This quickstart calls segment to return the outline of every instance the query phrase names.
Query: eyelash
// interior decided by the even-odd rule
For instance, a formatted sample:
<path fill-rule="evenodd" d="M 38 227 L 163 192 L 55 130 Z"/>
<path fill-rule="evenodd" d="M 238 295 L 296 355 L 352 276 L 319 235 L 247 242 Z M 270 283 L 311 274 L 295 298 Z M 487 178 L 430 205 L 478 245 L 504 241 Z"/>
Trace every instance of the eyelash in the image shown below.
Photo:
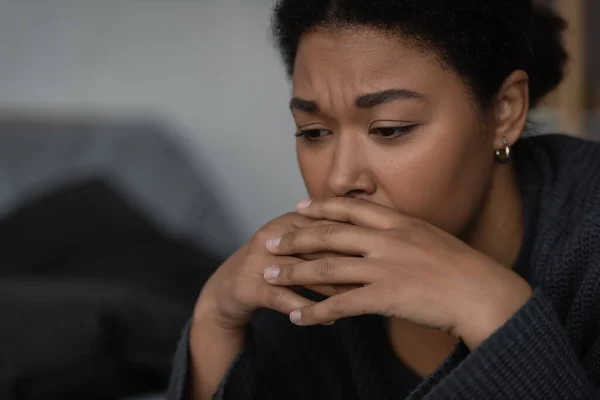
<path fill-rule="evenodd" d="M 374 134 L 378 136 L 379 140 L 386 141 L 391 141 L 408 134 L 414 130 L 419 124 L 414 124 L 412 125 L 403 126 L 397 127 L 387 127 L 373 128 L 370 130 L 370 134 Z M 317 141 L 324 136 L 325 136 L 330 132 L 326 129 L 306 129 L 308 130 L 298 131 L 293 135 L 298 138 L 300 137 L 307 141 L 313 142 Z M 389 133 L 389 131 L 392 131 L 392 135 L 386 136 L 380 133 Z M 325 134 L 318 136 L 311 136 L 313 133 L 318 135 L 323 133 Z M 380 132 L 376 133 L 373 132 Z"/>
<path fill-rule="evenodd" d="M 325 129 L 309 129 L 305 130 L 299 131 L 294 134 L 295 137 L 300 138 L 300 137 L 308 141 L 316 141 L 323 136 L 312 137 L 309 135 L 313 134 L 317 134 L 322 133 L 324 132 L 326 135 L 329 131 Z"/>

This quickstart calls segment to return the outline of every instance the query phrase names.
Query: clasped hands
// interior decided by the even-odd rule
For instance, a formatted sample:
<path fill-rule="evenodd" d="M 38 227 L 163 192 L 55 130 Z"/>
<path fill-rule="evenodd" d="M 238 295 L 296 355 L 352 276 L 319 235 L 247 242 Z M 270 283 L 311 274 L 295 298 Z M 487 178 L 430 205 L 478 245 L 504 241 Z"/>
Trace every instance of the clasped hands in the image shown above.
<path fill-rule="evenodd" d="M 317 255 L 301 262 L 268 266 L 264 271 L 264 279 L 271 285 L 288 287 L 333 285 L 351 289 L 337 291 L 325 300 L 305 306 L 290 313 L 291 322 L 301 326 L 332 323 L 342 318 L 370 314 L 407 319 L 417 324 L 449 332 L 460 338 L 472 349 L 476 347 L 500 327 L 525 303 L 532 293 L 530 285 L 515 272 L 474 249 L 450 234 L 424 221 L 404 215 L 394 210 L 365 200 L 353 198 L 325 198 L 302 201 L 297 204 L 297 212 L 310 219 L 326 221 L 322 224 L 293 230 L 267 240 L 265 246 L 271 254 L 280 256 Z"/>

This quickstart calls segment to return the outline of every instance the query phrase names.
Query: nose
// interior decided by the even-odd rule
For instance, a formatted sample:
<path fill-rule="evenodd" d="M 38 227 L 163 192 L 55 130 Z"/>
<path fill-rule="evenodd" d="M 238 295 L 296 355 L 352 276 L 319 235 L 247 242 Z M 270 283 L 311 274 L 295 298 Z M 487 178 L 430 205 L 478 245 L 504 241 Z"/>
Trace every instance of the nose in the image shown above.
<path fill-rule="evenodd" d="M 372 195 L 376 189 L 376 184 L 370 173 L 365 155 L 364 146 L 361 142 L 361 138 L 351 134 L 338 134 L 333 155 L 333 161 L 328 180 L 329 191 L 335 196 L 352 196 L 352 197 Z"/>

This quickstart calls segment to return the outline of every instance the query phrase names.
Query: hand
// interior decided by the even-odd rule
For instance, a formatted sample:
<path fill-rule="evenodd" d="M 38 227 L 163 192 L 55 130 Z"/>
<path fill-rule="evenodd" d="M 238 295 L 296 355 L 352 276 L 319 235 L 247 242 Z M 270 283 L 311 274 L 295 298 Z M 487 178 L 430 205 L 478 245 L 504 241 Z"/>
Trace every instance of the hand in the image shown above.
<path fill-rule="evenodd" d="M 244 345 L 246 338 L 246 326 L 256 308 L 267 307 L 288 314 L 294 310 L 312 304 L 309 300 L 293 292 L 291 288 L 270 286 L 264 281 L 262 271 L 267 266 L 279 263 L 288 263 L 301 262 L 302 258 L 271 255 L 264 246 L 268 237 L 285 233 L 287 231 L 321 225 L 327 222 L 307 218 L 296 213 L 289 213 L 272 221 L 260 230 L 239 250 L 221 265 L 204 286 L 197 302 L 190 330 L 190 380 L 188 389 L 191 397 L 197 399 L 212 399 L 227 370 Z M 313 259 L 323 256 L 335 257 L 335 254 L 310 254 Z M 319 289 L 328 289 L 328 285 Z"/>
<path fill-rule="evenodd" d="M 331 224 L 303 228 L 272 237 L 267 244 L 272 254 L 279 255 L 320 252 L 336 252 L 359 257 L 323 258 L 318 260 L 286 263 L 264 270 L 265 280 L 275 286 L 322 284 L 361 284 L 365 286 L 336 295 L 316 304 L 304 306 L 290 314 L 290 320 L 299 325 L 324 324 L 341 318 L 366 314 L 376 314 L 407 319 L 421 325 L 447 331 L 463 339 L 472 350 L 508 320 L 531 296 L 532 290 L 528 283 L 512 271 L 473 249 L 453 236 L 423 221 L 409 217 L 391 209 L 364 200 L 348 198 L 330 198 L 299 203 L 298 213 L 317 220 L 330 220 Z"/>
<path fill-rule="evenodd" d="M 243 329 L 256 309 L 266 307 L 287 314 L 299 308 L 313 303 L 286 287 L 268 285 L 264 280 L 263 271 L 267 266 L 284 263 L 298 263 L 304 260 L 312 260 L 324 257 L 332 258 L 337 256 L 333 253 L 304 254 L 302 258 L 296 257 L 274 255 L 268 252 L 265 246 L 267 238 L 293 230 L 317 226 L 331 223 L 308 218 L 295 213 L 288 213 L 271 221 L 262 228 L 240 249 L 221 265 L 204 286 L 194 312 L 194 319 L 205 325 L 208 322 L 213 322 L 222 332 L 235 331 Z M 308 288 L 323 294 L 330 295 L 347 290 L 344 286 L 316 285 Z"/>

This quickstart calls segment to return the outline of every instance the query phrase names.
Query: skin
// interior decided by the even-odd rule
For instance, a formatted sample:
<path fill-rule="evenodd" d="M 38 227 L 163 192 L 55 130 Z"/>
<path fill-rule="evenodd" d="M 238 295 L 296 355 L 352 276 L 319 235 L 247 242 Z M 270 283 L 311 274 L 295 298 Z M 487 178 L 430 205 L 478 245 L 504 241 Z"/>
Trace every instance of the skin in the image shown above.
<path fill-rule="evenodd" d="M 528 109 L 528 74 L 518 70 L 509 75 L 489 108 L 482 111 L 462 80 L 432 54 L 396 36 L 366 29 L 337 31 L 320 30 L 306 35 L 301 41 L 294 68 L 292 111 L 300 135 L 297 140 L 298 163 L 311 201 L 298 203 L 296 212 L 280 216 L 264 226 L 213 274 L 202 290 L 195 309 L 190 332 L 191 375 L 190 396 L 196 399 L 211 399 L 230 364 L 243 347 L 247 325 L 256 309 L 265 307 L 290 315 L 291 322 L 300 326 L 332 323 L 339 319 L 368 313 L 391 317 L 389 337 L 396 355 L 422 376 L 431 372 L 443 359 L 459 337 L 474 350 L 524 304 L 531 295 L 531 286 L 510 269 L 518 254 L 523 234 L 522 203 L 513 166 L 495 161 L 494 152 L 516 142 L 523 130 Z M 291 290 L 296 286 L 314 287 L 331 297 L 315 304 Z"/>
<path fill-rule="evenodd" d="M 506 264 L 511 264 L 517 254 L 522 234 L 522 204 L 512 166 L 497 163 L 493 157 L 495 149 L 503 149 L 503 137 L 513 144 L 523 131 L 528 106 L 526 76 L 522 71 L 510 78 L 495 109 L 485 113 L 479 109 L 461 79 L 450 70 L 442 67 L 434 55 L 425 53 L 392 37 L 373 31 L 364 30 L 337 32 L 320 31 L 307 36 L 301 42 L 296 60 L 293 78 L 293 97 L 316 101 L 320 112 L 304 112 L 293 106 L 292 111 L 298 131 L 323 129 L 318 140 L 311 141 L 300 138 L 297 142 L 298 163 L 310 197 L 350 196 L 362 198 L 424 220 L 452 234 L 463 238 L 474 247 L 499 259 Z M 354 105 L 357 96 L 392 88 L 407 89 L 421 94 L 425 100 L 396 100 L 371 108 L 359 109 Z M 416 128 L 389 141 L 381 140 L 393 133 L 393 127 L 403 127 L 418 123 Z M 500 231 L 513 233 L 512 241 L 498 240 Z"/>
<path fill-rule="evenodd" d="M 364 29 L 352 31 L 317 31 L 304 37 L 300 44 L 294 68 L 292 111 L 299 136 L 296 149 L 299 166 L 310 198 L 351 197 L 384 206 L 399 213 L 425 222 L 461 239 L 475 250 L 466 259 L 481 259 L 474 262 L 472 271 L 462 271 L 457 280 L 472 276 L 485 287 L 485 274 L 477 274 L 488 265 L 511 267 L 518 254 L 523 233 L 522 204 L 514 171 L 511 165 L 498 163 L 493 156 L 495 151 L 503 149 L 503 138 L 514 144 L 523 130 L 528 108 L 527 74 L 519 70 L 508 77 L 490 110 L 481 110 L 463 81 L 451 70 L 443 66 L 436 56 L 397 38 L 377 31 Z M 390 338 L 397 355 L 422 375 L 430 374 L 446 356 L 456 342 L 458 336 L 465 337 L 453 323 L 435 324 L 418 317 L 411 320 L 405 317 L 420 310 L 407 310 L 406 304 L 390 325 Z M 488 320 L 485 327 L 465 327 L 466 331 L 475 332 L 472 347 L 476 346 L 505 321 L 529 296 L 531 288 L 510 271 L 506 280 L 515 286 L 488 303 L 483 293 L 481 314 L 485 316 L 505 298 L 517 299 L 497 314 L 496 320 Z M 359 106 L 357 99 L 364 95 L 391 90 L 413 91 L 418 96 L 378 96 L 387 100 Z M 278 284 L 323 284 L 317 271 L 311 276 L 298 277 L 287 271 L 287 276 L 279 278 Z M 478 298 L 471 293 L 463 299 L 441 298 L 437 300 L 463 309 L 466 316 L 478 311 L 467 306 Z M 302 248 L 288 240 L 289 254 L 313 251 L 318 241 L 307 244 Z M 329 283 L 362 283 L 366 280 L 331 277 Z M 325 267 L 331 272 L 331 260 L 310 265 L 316 271 Z M 366 242 L 372 233 L 364 230 L 354 245 Z M 318 250 L 343 252 L 349 249 L 330 246 Z M 431 289 L 434 275 L 423 274 Z M 388 247 L 383 250 L 392 258 L 396 252 Z M 321 214 L 317 218 L 336 220 L 329 214 Z M 432 240 L 430 252 L 441 245 Z M 307 237 L 319 238 L 319 232 L 311 232 Z M 489 286 L 497 286 L 493 272 Z M 374 307 L 373 313 L 391 315 Z M 372 221 L 378 212 L 366 212 Z M 353 294 L 348 294 L 343 301 L 352 302 Z M 349 269 L 348 261 L 335 263 Z M 372 297 L 381 298 L 381 291 L 372 293 Z M 459 243 L 455 243 L 455 254 L 461 251 Z M 389 290 L 406 288 L 400 283 Z M 308 271 L 305 264 L 295 270 Z M 439 294 L 448 283 L 440 284 Z M 447 309 L 439 311 L 451 315 Z"/>

